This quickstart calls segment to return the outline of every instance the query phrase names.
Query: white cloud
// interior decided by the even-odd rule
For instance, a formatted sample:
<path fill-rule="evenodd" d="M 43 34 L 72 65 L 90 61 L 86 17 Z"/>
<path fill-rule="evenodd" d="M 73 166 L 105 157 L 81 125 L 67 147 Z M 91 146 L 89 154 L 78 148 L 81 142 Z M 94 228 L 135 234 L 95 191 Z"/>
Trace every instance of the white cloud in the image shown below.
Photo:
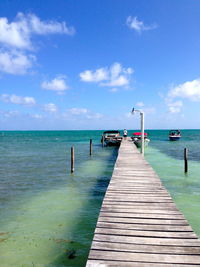
<path fill-rule="evenodd" d="M 51 20 L 52 21 L 41 21 L 37 16 L 33 14 L 28 14 L 30 15 L 26 16 L 21 13 L 22 19 L 27 20 L 30 26 L 30 30 L 34 33 L 42 35 L 47 34 L 65 34 L 72 35 L 76 32 L 75 31 L 74 27 L 68 27 L 66 26 L 66 22 L 59 22 Z"/>
<path fill-rule="evenodd" d="M 94 71 L 90 70 L 87 70 L 79 74 L 82 81 L 87 82 L 93 82 L 97 83 L 101 86 L 112 86 L 116 87 L 125 86 L 129 84 L 131 75 L 133 73 L 133 69 L 129 67 L 130 68 L 123 68 L 121 64 L 116 62 L 109 68 L 107 67 L 101 68 Z"/>
<path fill-rule="evenodd" d="M 169 109 L 170 113 L 180 113 L 183 106 L 183 102 L 180 100 L 178 99 L 187 99 L 194 102 L 199 102 L 200 100 L 200 78 L 198 79 L 197 79 L 180 84 L 176 86 L 171 86 L 171 88 L 168 93 L 166 99 L 165 97 L 165 101 Z M 174 100 L 176 99 L 177 101 Z"/>
<path fill-rule="evenodd" d="M 40 114 L 39 114 L 35 113 L 37 114 L 32 114 L 31 117 L 35 119 L 42 119 L 44 117 Z"/>
<path fill-rule="evenodd" d="M 153 107 L 145 107 L 147 108 L 143 108 L 144 113 L 147 114 L 154 114 L 156 111 L 157 110 Z"/>
<path fill-rule="evenodd" d="M 36 58 L 32 55 L 26 55 L 23 53 L 15 51 L 11 51 L 13 52 L 0 52 L 0 70 L 1 72 L 5 72 L 11 74 L 21 75 L 27 73 L 27 70 L 31 68 L 35 59 Z"/>
<path fill-rule="evenodd" d="M 149 25 L 147 26 L 146 24 L 145 26 L 143 21 L 140 21 L 136 18 L 138 17 L 135 17 L 129 16 L 126 21 L 127 26 L 131 29 L 135 30 L 136 32 L 141 33 L 143 31 L 151 30 L 157 28 L 157 25 L 155 24 Z"/>
<path fill-rule="evenodd" d="M 58 22 L 54 20 L 46 21 L 42 20 L 34 14 L 28 14 L 18 13 L 15 19 L 10 23 L 6 17 L 0 17 L 0 43 L 1 47 L 0 54 L 0 72 L 5 72 L 11 74 L 16 74 L 18 75 L 27 73 L 27 70 L 31 68 L 36 58 L 33 55 L 27 54 L 27 50 L 32 50 L 33 52 L 34 46 L 32 40 L 33 36 L 36 35 L 62 34 L 73 35 L 75 32 L 74 28 L 66 26 L 66 22 Z"/>
<path fill-rule="evenodd" d="M 123 115 L 127 118 L 130 118 L 134 115 L 130 112 L 128 112 Z"/>
<path fill-rule="evenodd" d="M 72 108 L 68 110 L 69 112 L 70 113 L 74 115 L 88 114 L 87 113 L 89 112 L 88 109 L 84 108 Z"/>
<path fill-rule="evenodd" d="M 167 105 L 169 109 L 170 113 L 177 113 L 181 112 L 181 109 L 183 105 L 182 101 L 177 101 L 173 102 L 168 102 Z"/>
<path fill-rule="evenodd" d="M 31 40 L 31 36 L 34 34 L 44 35 L 49 34 L 65 34 L 72 35 L 75 31 L 73 27 L 67 27 L 65 22 L 49 21 L 42 21 L 40 18 L 33 14 L 26 15 L 22 13 L 18 13 L 14 21 L 9 23 L 7 18 L 3 17 L 0 18 L 0 42 L 4 45 L 14 47 L 20 49 L 28 49 L 32 48 Z"/>
<path fill-rule="evenodd" d="M 189 81 L 188 81 L 184 83 L 177 86 L 171 88 L 168 94 L 168 97 L 172 99 L 177 97 L 182 98 L 186 98 L 192 101 L 200 101 L 200 79 L 195 79 L 197 80 Z"/>
<path fill-rule="evenodd" d="M 136 106 L 140 107 L 144 107 L 144 103 L 142 102 L 138 102 L 137 101 Z"/>
<path fill-rule="evenodd" d="M 127 77 L 124 75 L 120 75 L 114 79 L 112 79 L 107 83 L 103 83 L 100 85 L 107 86 L 118 86 L 118 87 L 127 85 L 129 84 L 129 80 L 128 77 Z"/>
<path fill-rule="evenodd" d="M 109 79 L 108 78 L 108 70 L 105 68 L 100 68 L 95 71 L 87 70 L 81 73 L 80 72 L 80 77 L 82 81 L 87 82 L 99 82 L 105 80 Z"/>
<path fill-rule="evenodd" d="M 12 110 L 14 111 L 0 111 L 0 115 L 1 115 L 6 118 L 10 118 L 19 116 L 20 114 L 20 112 L 16 110 Z"/>
<path fill-rule="evenodd" d="M 58 108 L 57 107 L 54 103 L 49 103 L 44 105 L 44 110 L 51 113 L 57 112 Z"/>
<path fill-rule="evenodd" d="M 94 114 L 89 114 L 85 117 L 88 119 L 99 119 L 103 117 L 103 115 L 99 113 L 92 113 Z"/>
<path fill-rule="evenodd" d="M 0 98 L 3 101 L 9 103 L 17 104 L 21 105 L 32 106 L 36 105 L 36 102 L 34 98 L 32 97 L 27 97 L 29 96 L 24 97 L 15 95 L 2 94 Z"/>
<path fill-rule="evenodd" d="M 118 91 L 118 88 L 112 88 L 111 87 L 110 92 L 115 93 Z"/>
<path fill-rule="evenodd" d="M 42 82 L 41 87 L 46 90 L 50 90 L 55 91 L 58 93 L 63 93 L 66 89 L 67 91 L 68 87 L 65 80 L 64 76 L 60 76 L 60 77 L 55 78 L 50 81 L 46 81 Z"/>
<path fill-rule="evenodd" d="M 83 117 L 85 119 L 99 119 L 103 117 L 103 115 L 99 113 L 96 113 L 91 111 L 86 108 L 75 108 L 77 107 L 69 109 L 68 109 L 67 113 L 63 114 L 66 116 L 70 116 L 68 115 L 75 117 L 73 118 L 78 117 L 76 118 Z"/>
<path fill-rule="evenodd" d="M 31 44 L 30 39 L 30 31 L 28 27 L 27 23 L 25 20 L 19 19 L 19 18 L 18 14 L 17 17 L 16 22 L 9 23 L 7 19 L 8 18 L 2 17 L 0 19 L 0 30 L 1 34 L 0 37 L 0 41 L 2 44 L 14 47 L 21 48 L 30 48 Z"/>

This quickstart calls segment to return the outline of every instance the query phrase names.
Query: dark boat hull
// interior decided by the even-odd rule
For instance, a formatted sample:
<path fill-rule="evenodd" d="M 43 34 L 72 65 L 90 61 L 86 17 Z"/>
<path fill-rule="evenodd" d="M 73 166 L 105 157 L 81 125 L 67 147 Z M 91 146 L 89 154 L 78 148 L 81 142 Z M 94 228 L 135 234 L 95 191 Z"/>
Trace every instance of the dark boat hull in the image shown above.
<path fill-rule="evenodd" d="M 180 138 L 180 136 L 169 136 L 170 141 L 178 141 Z"/>
<path fill-rule="evenodd" d="M 108 146 L 120 146 L 122 138 L 105 138 L 104 141 L 107 147 Z"/>

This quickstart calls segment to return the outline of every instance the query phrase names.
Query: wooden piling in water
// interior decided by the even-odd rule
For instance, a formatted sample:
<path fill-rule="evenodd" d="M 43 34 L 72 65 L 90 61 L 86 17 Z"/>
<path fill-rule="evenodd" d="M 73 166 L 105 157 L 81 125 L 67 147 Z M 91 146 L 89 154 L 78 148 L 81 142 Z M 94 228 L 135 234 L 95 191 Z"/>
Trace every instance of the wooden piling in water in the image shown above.
<path fill-rule="evenodd" d="M 90 157 L 92 154 L 92 139 L 90 139 Z"/>
<path fill-rule="evenodd" d="M 75 172 L 74 171 L 74 146 L 72 146 L 71 149 L 71 173 Z"/>
<path fill-rule="evenodd" d="M 104 135 L 102 135 L 102 147 L 104 147 Z"/>
<path fill-rule="evenodd" d="M 184 172 L 187 173 L 188 171 L 188 149 L 186 148 L 184 148 Z"/>

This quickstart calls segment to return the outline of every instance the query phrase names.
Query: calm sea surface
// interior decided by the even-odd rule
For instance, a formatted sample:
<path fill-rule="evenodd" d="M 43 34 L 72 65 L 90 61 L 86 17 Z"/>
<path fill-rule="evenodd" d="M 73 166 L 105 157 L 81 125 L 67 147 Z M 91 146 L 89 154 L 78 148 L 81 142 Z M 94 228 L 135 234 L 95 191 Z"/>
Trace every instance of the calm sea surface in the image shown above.
<path fill-rule="evenodd" d="M 102 148 L 100 142 L 102 131 L 36 131 L 10 132 L 0 132 L 0 264 L 5 267 L 16 266 L 54 267 L 69 266 L 77 267 L 85 265 L 101 203 L 106 189 L 110 179 L 117 155 L 117 149 L 113 147 Z M 200 130 L 182 130 L 182 139 L 177 142 L 168 142 L 168 131 L 160 130 L 148 130 L 151 141 L 145 156 L 160 177 L 176 203 L 189 221 L 196 233 L 200 236 Z M 183 150 L 186 146 L 189 150 L 189 172 L 186 176 L 183 171 Z M 75 148 L 75 174 L 70 174 L 70 149 L 73 144 Z M 93 138 L 93 156 L 89 156 L 89 139 Z"/>

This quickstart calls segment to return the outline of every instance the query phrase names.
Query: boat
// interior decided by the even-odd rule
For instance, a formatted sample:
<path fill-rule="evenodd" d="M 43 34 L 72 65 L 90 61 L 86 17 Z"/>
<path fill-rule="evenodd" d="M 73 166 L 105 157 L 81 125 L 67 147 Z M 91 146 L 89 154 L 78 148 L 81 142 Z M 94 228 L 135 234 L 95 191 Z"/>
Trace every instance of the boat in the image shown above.
<path fill-rule="evenodd" d="M 181 134 L 180 130 L 170 130 L 169 133 L 169 140 L 172 141 L 176 141 L 180 139 L 181 138 Z"/>
<path fill-rule="evenodd" d="M 110 131 L 105 131 L 102 136 L 101 141 L 101 143 L 103 143 L 107 146 L 118 146 L 120 145 L 123 138 L 124 137 L 120 136 L 120 131 L 114 130 L 108 130 Z"/>
<path fill-rule="evenodd" d="M 141 134 L 142 136 L 141 132 L 135 132 L 134 134 L 133 132 L 133 137 L 131 137 L 135 145 L 140 148 L 142 143 L 141 140 L 142 139 L 141 136 L 142 138 Z M 144 133 L 144 146 L 147 147 L 150 141 L 149 137 L 148 139 L 148 134 L 146 133 Z"/>

